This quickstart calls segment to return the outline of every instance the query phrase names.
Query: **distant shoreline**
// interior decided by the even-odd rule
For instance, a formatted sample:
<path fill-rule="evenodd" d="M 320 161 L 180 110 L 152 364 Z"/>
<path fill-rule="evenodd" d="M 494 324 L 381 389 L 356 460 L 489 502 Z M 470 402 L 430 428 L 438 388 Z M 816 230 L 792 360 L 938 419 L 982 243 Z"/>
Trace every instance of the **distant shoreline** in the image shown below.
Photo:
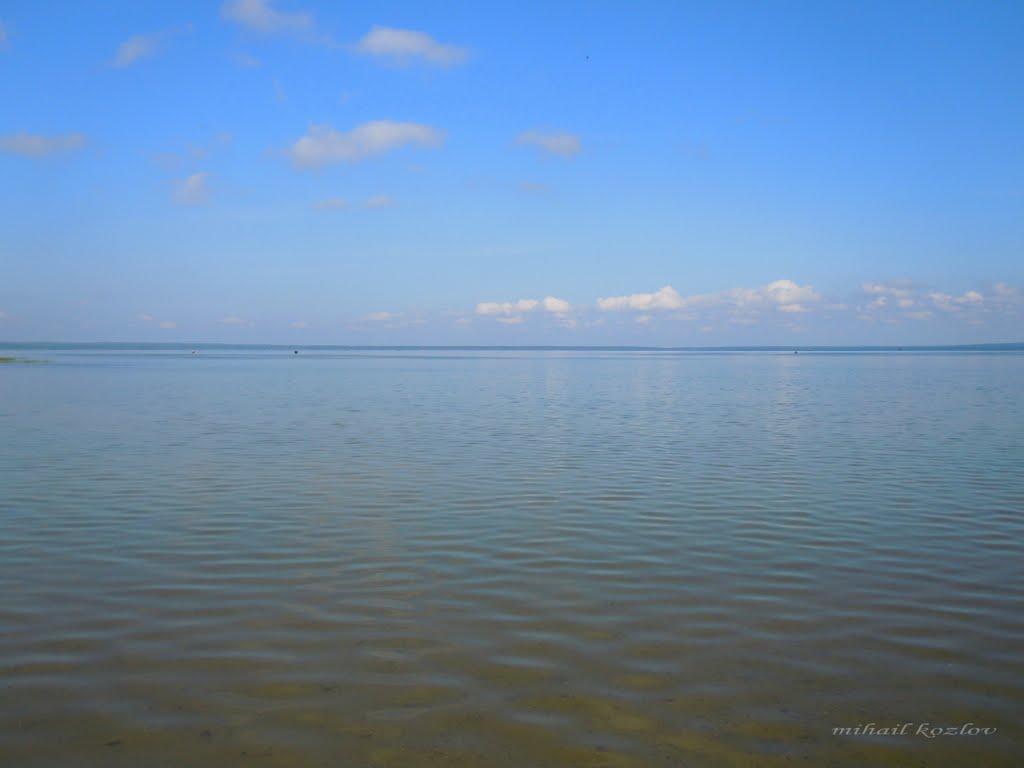
<path fill-rule="evenodd" d="M 8 350 L 15 349 L 72 350 L 80 349 L 143 350 L 278 350 L 343 351 L 501 351 L 668 352 L 824 352 L 1001 351 L 1024 351 L 1024 341 L 999 343 L 934 345 L 742 345 L 720 346 L 644 346 L 622 345 L 358 345 L 336 344 L 278 344 L 203 342 L 104 342 L 0 341 L 0 349 Z M 16 358 L 0 358 L 3 362 L 24 361 Z"/>

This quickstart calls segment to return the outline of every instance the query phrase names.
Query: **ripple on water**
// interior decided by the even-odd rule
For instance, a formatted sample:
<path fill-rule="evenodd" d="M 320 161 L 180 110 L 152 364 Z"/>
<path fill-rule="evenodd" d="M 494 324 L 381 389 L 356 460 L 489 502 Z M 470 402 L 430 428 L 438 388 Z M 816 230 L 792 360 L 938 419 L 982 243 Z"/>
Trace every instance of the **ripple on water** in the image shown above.
<path fill-rule="evenodd" d="M 70 358 L 0 378 L 0 409 L 7 439 L 0 441 L 0 680 L 0 764 L 24 766 L 179 764 L 183 765 L 782 766 L 798 760 L 817 765 L 1017 765 L 1024 668 L 1017 646 L 1024 631 L 1024 474 L 1024 356 L 804 356 L 523 355 L 316 357 L 284 364 L 271 355 L 201 359 Z M 998 729 L 992 736 L 942 739 L 834 736 L 832 728 L 869 723 L 975 724 Z"/>

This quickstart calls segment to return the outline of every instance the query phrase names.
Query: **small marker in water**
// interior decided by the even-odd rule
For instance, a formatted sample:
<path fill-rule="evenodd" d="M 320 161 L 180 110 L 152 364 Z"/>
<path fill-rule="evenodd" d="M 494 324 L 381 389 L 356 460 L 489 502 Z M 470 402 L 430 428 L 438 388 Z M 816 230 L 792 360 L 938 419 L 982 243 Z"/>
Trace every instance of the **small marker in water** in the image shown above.
<path fill-rule="evenodd" d="M 298 350 L 296 350 L 295 349 L 294 354 L 298 355 L 296 354 L 299 354 Z"/>

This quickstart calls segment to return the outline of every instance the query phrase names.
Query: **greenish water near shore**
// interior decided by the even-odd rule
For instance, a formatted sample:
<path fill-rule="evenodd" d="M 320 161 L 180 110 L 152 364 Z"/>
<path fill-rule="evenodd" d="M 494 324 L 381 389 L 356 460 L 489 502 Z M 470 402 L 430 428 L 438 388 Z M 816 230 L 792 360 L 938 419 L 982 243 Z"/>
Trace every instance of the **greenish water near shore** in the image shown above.
<path fill-rule="evenodd" d="M 59 346 L 0 349 L 0 353 L 49 358 L 47 366 L 8 366 L 0 380 L 0 680 L 0 764 L 13 765 L 736 766 L 1019 765 L 1024 669 L 1018 646 L 1024 630 L 1024 354 L 1013 350 L 707 351 L 298 348 L 110 347 Z M 994 732 L 930 737 L 918 728 L 969 724 Z M 910 723 L 903 736 L 877 732 Z"/>

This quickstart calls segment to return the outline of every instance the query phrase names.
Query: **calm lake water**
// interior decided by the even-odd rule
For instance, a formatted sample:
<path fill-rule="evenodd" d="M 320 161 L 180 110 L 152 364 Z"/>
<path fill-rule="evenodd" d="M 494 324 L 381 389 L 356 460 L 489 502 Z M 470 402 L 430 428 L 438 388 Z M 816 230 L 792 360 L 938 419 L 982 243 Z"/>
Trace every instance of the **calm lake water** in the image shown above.
<path fill-rule="evenodd" d="M 1019 766 L 1024 756 L 1024 352 L 672 352 L 593 350 L 367 350 L 84 347 L 0 350 L 49 364 L 0 364 L 0 766 Z M 968 730 L 927 738 L 924 726 Z M 875 734 L 834 733 L 872 723 Z"/>

